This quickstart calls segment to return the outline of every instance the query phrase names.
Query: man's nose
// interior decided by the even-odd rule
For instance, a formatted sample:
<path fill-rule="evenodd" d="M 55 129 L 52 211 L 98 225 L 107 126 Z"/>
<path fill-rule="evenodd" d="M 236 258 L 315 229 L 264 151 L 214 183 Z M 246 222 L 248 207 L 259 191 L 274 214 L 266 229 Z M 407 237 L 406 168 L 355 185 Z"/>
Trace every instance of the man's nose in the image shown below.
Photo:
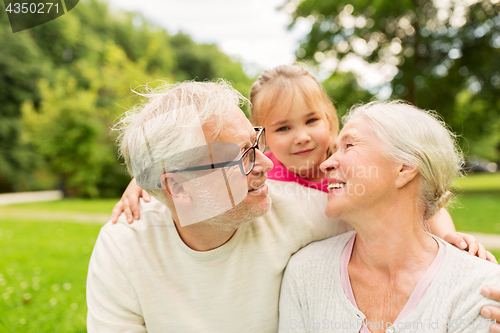
<path fill-rule="evenodd" d="M 252 172 L 258 173 L 267 172 L 273 169 L 274 166 L 272 161 L 263 153 L 260 150 L 256 149 L 255 152 L 256 153 L 255 160 L 255 164 L 253 169 Z"/>

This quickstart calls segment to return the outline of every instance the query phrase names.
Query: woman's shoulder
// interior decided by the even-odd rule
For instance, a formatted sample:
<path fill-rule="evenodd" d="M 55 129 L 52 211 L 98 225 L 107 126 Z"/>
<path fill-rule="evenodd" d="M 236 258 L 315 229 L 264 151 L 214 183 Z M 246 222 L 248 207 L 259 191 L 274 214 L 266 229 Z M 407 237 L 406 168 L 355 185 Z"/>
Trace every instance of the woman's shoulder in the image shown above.
<path fill-rule="evenodd" d="M 500 266 L 498 265 L 477 257 L 469 255 L 466 251 L 461 250 L 445 242 L 447 254 L 445 260 L 451 265 L 455 266 L 454 270 L 458 270 L 464 273 L 464 276 L 461 278 L 469 277 L 475 280 L 478 275 L 484 278 L 491 276 L 497 276 L 500 282 Z"/>
<path fill-rule="evenodd" d="M 448 319 L 467 323 L 475 321 L 479 324 L 484 320 L 480 315 L 481 306 L 490 305 L 499 306 L 500 303 L 484 297 L 481 293 L 482 288 L 486 286 L 496 285 L 500 285 L 500 266 L 479 258 L 470 255 L 466 252 L 456 248 L 446 242 L 446 251 L 445 260 L 429 291 L 432 291 L 428 300 L 425 304 L 428 311 L 436 311 L 445 312 Z"/>
<path fill-rule="evenodd" d="M 297 271 L 306 271 L 311 272 L 315 269 L 328 268 L 326 267 L 338 266 L 340 260 L 340 256 L 345 246 L 351 237 L 354 235 L 355 231 L 351 231 L 320 241 L 313 242 L 296 252 L 291 258 L 286 269 Z"/>
<path fill-rule="evenodd" d="M 441 288 L 448 290 L 449 297 L 457 300 L 466 298 L 474 300 L 467 303 L 476 303 L 482 299 L 480 291 L 484 286 L 493 285 L 500 285 L 500 266 L 474 256 L 470 255 L 466 252 L 446 243 L 446 253 L 444 261 L 438 274 L 436 279 Z"/>

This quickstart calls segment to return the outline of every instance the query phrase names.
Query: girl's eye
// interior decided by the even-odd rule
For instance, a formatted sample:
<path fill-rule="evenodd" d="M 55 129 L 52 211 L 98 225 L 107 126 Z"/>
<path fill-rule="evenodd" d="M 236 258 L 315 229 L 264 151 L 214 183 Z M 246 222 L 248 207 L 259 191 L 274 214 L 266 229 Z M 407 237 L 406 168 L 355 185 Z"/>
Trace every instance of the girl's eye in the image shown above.
<path fill-rule="evenodd" d="M 289 129 L 289 127 L 287 126 L 283 126 L 279 128 L 275 131 L 280 132 L 285 131 Z"/>
<path fill-rule="evenodd" d="M 307 120 L 306 124 L 310 124 L 315 122 L 319 119 L 315 118 L 313 118 L 308 120 Z"/>

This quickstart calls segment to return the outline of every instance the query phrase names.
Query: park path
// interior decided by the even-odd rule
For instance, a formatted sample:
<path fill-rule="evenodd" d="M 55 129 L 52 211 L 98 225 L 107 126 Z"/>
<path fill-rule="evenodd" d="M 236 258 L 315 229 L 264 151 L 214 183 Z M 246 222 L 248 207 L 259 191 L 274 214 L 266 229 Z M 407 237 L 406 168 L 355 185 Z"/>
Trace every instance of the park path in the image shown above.
<path fill-rule="evenodd" d="M 110 220 L 110 214 L 88 213 L 72 212 L 57 212 L 35 211 L 5 211 L 0 206 L 0 220 L 14 219 L 35 221 L 44 222 L 50 221 L 59 222 L 74 222 L 87 223 L 104 224 Z"/>
<path fill-rule="evenodd" d="M 487 250 L 500 250 L 500 235 L 496 234 L 473 233 L 470 234 L 474 235 L 479 241 L 479 242 L 483 244 Z"/>
<path fill-rule="evenodd" d="M 30 210 L 13 207 L 8 205 L 23 203 L 50 201 L 59 200 L 63 198 L 63 193 L 60 191 L 38 191 L 34 192 L 30 192 L 10 193 L 0 194 L 0 221 L 6 219 L 15 219 L 35 221 L 62 221 L 103 224 L 110 220 L 110 214 L 89 213 L 81 212 L 53 212 Z"/>

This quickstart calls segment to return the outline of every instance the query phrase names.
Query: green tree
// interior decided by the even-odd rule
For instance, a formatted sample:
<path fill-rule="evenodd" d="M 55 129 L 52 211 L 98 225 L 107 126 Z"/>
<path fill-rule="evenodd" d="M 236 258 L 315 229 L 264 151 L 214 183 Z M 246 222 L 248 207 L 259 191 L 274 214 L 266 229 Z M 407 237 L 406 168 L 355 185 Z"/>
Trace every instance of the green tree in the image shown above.
<path fill-rule="evenodd" d="M 483 154 L 500 156 L 493 148 L 500 142 L 496 133 L 500 119 L 500 102 L 497 97 L 500 90 L 500 2 L 493 0 L 467 1 L 463 0 L 453 1 L 410 0 L 400 1 L 379 0 L 371 2 L 363 0 L 305 0 L 297 3 L 291 0 L 287 6 L 292 6 L 292 26 L 300 18 L 307 18 L 314 24 L 297 53 L 297 57 L 320 65 L 329 59 L 345 60 L 352 56 L 378 66 L 381 72 L 387 75 L 392 92 L 391 97 L 405 99 L 420 107 L 434 109 L 440 112 L 453 129 L 471 142 L 490 142 L 489 154 L 475 144 L 469 147 L 471 152 L 482 150 Z"/>
<path fill-rule="evenodd" d="M 117 157 L 110 127 L 119 115 L 134 105 L 139 98 L 131 89 L 142 90 L 141 85 L 152 82 L 153 86 L 163 80 L 170 82 L 196 79 L 201 80 L 222 77 L 232 81 L 235 87 L 246 95 L 252 83 L 243 72 L 241 64 L 222 53 L 216 46 L 196 43 L 188 36 L 181 34 L 170 36 L 168 32 L 138 14 L 122 12 L 111 12 L 105 2 L 96 0 L 83 1 L 68 14 L 40 26 L 14 34 L 10 30 L 7 15 L 0 15 L 0 192 L 52 188 L 59 184 L 70 196 L 115 196 L 121 193 L 130 179 Z"/>
<path fill-rule="evenodd" d="M 42 59 L 42 54 L 35 42 L 27 34 L 15 35 L 11 31 L 6 15 L 1 14 L 0 19 L 0 192 L 27 190 L 34 181 L 32 174 L 33 169 L 38 165 L 39 159 L 30 147 L 21 143 L 20 136 L 21 123 L 20 118 L 20 107 L 26 99 L 31 99 L 36 103 L 40 102 L 37 92 L 37 81 L 44 75 L 48 73 L 49 64 Z"/>
<path fill-rule="evenodd" d="M 366 102 L 372 99 L 373 95 L 361 87 L 357 82 L 356 76 L 352 73 L 334 73 L 322 83 L 327 94 L 331 97 L 334 102 L 339 118 L 343 116 L 354 104 L 361 102 Z"/>
<path fill-rule="evenodd" d="M 194 79 L 199 81 L 223 78 L 232 82 L 237 90 L 239 90 L 243 95 L 248 96 L 252 81 L 243 71 L 241 64 L 235 61 L 220 51 L 216 45 L 210 44 L 198 44 L 193 41 L 189 35 L 180 32 L 172 37 L 171 42 L 176 54 L 177 63 L 177 67 L 174 73 L 180 81 L 190 79 Z"/>
<path fill-rule="evenodd" d="M 26 142 L 36 147 L 38 152 L 44 157 L 49 170 L 59 175 L 66 194 L 70 196 L 97 196 L 98 192 L 95 184 L 98 180 L 104 160 L 108 159 L 109 151 L 98 144 L 103 141 L 102 134 L 106 132 L 102 127 L 103 125 L 92 111 L 95 107 L 97 96 L 96 92 L 89 90 L 78 90 L 76 80 L 62 75 L 57 80 L 56 88 L 52 89 L 46 81 L 40 81 L 42 100 L 40 107 L 36 111 L 32 103 L 25 103 L 23 109 L 23 118 L 25 126 L 23 138 Z"/>

